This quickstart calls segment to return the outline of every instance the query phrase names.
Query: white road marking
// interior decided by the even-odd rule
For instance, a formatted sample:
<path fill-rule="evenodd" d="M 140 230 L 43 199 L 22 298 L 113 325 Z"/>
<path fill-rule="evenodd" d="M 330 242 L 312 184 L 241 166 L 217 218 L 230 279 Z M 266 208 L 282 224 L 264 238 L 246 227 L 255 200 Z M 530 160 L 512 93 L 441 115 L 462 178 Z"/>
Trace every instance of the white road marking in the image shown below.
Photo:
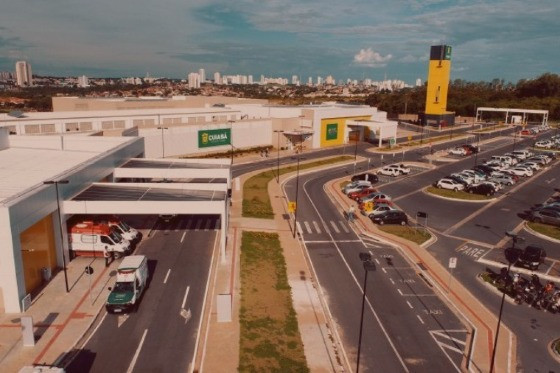
<path fill-rule="evenodd" d="M 187 232 L 185 231 L 182 236 L 180 242 L 182 243 L 185 237 Z"/>
<path fill-rule="evenodd" d="M 406 302 L 411 309 L 413 309 L 413 307 L 409 301 L 406 301 Z"/>
<path fill-rule="evenodd" d="M 317 222 L 315 221 L 312 222 L 314 227 L 318 234 L 321 234 L 321 230 Z"/>
<path fill-rule="evenodd" d="M 395 284 L 395 283 L 392 278 L 389 278 L 389 279 L 394 286 Z"/>
<path fill-rule="evenodd" d="M 345 232 L 346 233 L 350 233 L 349 229 L 348 229 L 343 221 L 339 221 L 339 223 L 342 228 Z"/>
<path fill-rule="evenodd" d="M 167 269 L 169 270 L 167 272 L 164 280 L 163 282 L 165 285 L 167 281 L 170 274 L 171 269 Z"/>
<path fill-rule="evenodd" d="M 340 233 L 340 231 L 336 225 L 334 221 L 330 221 L 330 223 L 332 227 L 336 233 Z"/>
<path fill-rule="evenodd" d="M 197 230 L 199 230 L 202 224 L 202 219 L 198 219 L 197 223 L 194 229 Z"/>
<path fill-rule="evenodd" d="M 416 315 L 419 320 L 422 324 L 425 324 L 421 317 L 418 315 Z"/>
<path fill-rule="evenodd" d="M 449 339 L 455 342 L 464 346 L 466 345 L 466 342 L 462 340 L 452 337 L 443 331 L 429 331 L 432 333 L 444 338 Z M 466 330 L 463 332 L 467 332 Z"/>
<path fill-rule="evenodd" d="M 402 296 L 403 296 L 403 294 L 401 290 L 399 289 L 397 289 L 398 293 Z"/>
<path fill-rule="evenodd" d="M 187 286 L 185 294 L 183 300 L 182 304 L 181 309 L 184 309 L 186 304 L 187 298 L 190 288 L 190 286 Z"/>
<path fill-rule="evenodd" d="M 384 273 L 388 273 L 387 272 L 385 268 L 382 268 L 382 270 Z"/>
<path fill-rule="evenodd" d="M 378 259 L 374 259 L 379 266 L 380 264 L 380 263 Z"/>
<path fill-rule="evenodd" d="M 233 180 L 235 180 L 235 190 L 238 191 L 240 190 L 240 181 L 239 177 L 237 177 Z"/>
<path fill-rule="evenodd" d="M 127 373 L 131 373 L 133 370 L 139 355 L 147 333 L 148 329 L 145 329 L 139 344 L 131 362 L 127 370 Z"/>
<path fill-rule="evenodd" d="M 90 340 L 97 331 L 102 324 L 108 313 L 106 312 L 103 316 L 102 318 L 98 324 L 86 340 L 83 345 L 87 345 Z"/>
<path fill-rule="evenodd" d="M 130 314 L 127 313 L 125 314 L 118 315 L 117 320 L 117 327 L 120 328 L 125 321 L 127 321 L 130 315 Z"/>
<path fill-rule="evenodd" d="M 304 223 L 304 224 L 308 234 L 312 234 L 312 231 L 310 225 L 306 220 Z"/>
<path fill-rule="evenodd" d="M 301 227 L 300 222 L 296 222 L 296 227 L 298 232 L 302 233 L 302 231 Z"/>

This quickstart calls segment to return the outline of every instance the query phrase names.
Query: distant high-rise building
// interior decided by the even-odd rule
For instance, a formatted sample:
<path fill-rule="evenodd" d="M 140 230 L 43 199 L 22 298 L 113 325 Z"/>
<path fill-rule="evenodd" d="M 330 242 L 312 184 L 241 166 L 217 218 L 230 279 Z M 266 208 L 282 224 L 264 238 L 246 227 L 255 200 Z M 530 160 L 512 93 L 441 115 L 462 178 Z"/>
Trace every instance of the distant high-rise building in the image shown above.
<path fill-rule="evenodd" d="M 17 61 L 15 66 L 16 72 L 16 80 L 18 86 L 33 86 L 32 76 L 31 65 L 26 61 Z"/>
<path fill-rule="evenodd" d="M 265 83 L 265 79 L 264 75 L 261 75 L 260 78 L 260 84 L 263 85 L 267 83 Z"/>
<path fill-rule="evenodd" d="M 87 76 L 83 75 L 79 77 L 78 78 L 78 87 L 84 88 L 89 87 L 89 80 Z"/>
<path fill-rule="evenodd" d="M 312 78 L 313 77 L 308 77 L 308 84 L 306 85 L 311 86 L 313 85 Z"/>
<path fill-rule="evenodd" d="M 297 75 L 292 75 L 291 84 L 296 85 L 299 83 L 299 80 Z"/>
<path fill-rule="evenodd" d="M 422 82 L 420 78 L 419 78 L 417 79 L 416 80 L 416 86 L 419 87 L 422 85 Z"/>
<path fill-rule="evenodd" d="M 219 72 L 215 72 L 214 75 L 214 84 L 222 84 L 221 79 L 221 77 Z"/>
<path fill-rule="evenodd" d="M 323 78 L 320 76 L 318 76 L 317 79 L 317 85 L 322 85 L 323 83 Z"/>
<path fill-rule="evenodd" d="M 189 73 L 188 76 L 188 84 L 189 88 L 200 88 L 200 77 L 198 73 Z"/>
<path fill-rule="evenodd" d="M 201 68 L 198 72 L 199 78 L 200 83 L 205 83 L 206 81 L 205 69 Z"/>
<path fill-rule="evenodd" d="M 0 73 L 0 81 L 7 81 L 12 79 L 12 73 L 8 71 L 3 71 L 1 72 Z"/>
<path fill-rule="evenodd" d="M 248 82 L 248 77 L 245 75 L 241 75 L 239 81 L 240 84 L 242 84 L 246 85 Z"/>
<path fill-rule="evenodd" d="M 325 80 L 325 84 L 329 85 L 333 85 L 337 83 L 336 82 L 334 78 L 332 77 L 334 76 L 329 75 Z"/>
<path fill-rule="evenodd" d="M 255 82 L 253 82 L 253 77 L 254 76 L 250 75 L 248 77 L 248 84 L 252 84 L 251 85 Z"/>

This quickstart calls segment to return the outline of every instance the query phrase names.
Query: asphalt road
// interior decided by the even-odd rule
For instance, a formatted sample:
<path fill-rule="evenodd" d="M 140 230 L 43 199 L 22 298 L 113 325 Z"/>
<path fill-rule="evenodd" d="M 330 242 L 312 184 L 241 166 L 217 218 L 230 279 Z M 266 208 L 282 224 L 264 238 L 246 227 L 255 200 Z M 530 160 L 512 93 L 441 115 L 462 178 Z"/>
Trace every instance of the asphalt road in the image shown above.
<path fill-rule="evenodd" d="M 115 315 L 103 313 L 101 321 L 95 328 L 90 338 L 77 356 L 67 368 L 67 372 L 176 372 L 187 371 L 193 358 L 211 260 L 217 234 L 215 216 L 181 216 L 170 223 L 159 223 L 149 238 L 145 236 L 135 253 L 148 256 L 149 262 L 149 286 L 146 290 L 137 312 L 126 315 Z M 186 311 L 181 315 L 183 304 Z"/>
<path fill-rule="evenodd" d="M 300 177 L 299 214 L 298 219 L 305 244 L 322 289 L 326 294 L 330 310 L 343 333 L 342 338 L 345 349 L 351 360 L 355 362 L 357 355 L 363 283 L 365 273 L 359 257 L 359 252 L 371 252 L 376 264 L 376 271 L 369 274 L 366 289 L 367 297 L 361 355 L 362 369 L 369 371 L 406 371 L 423 372 L 444 371 L 448 372 L 459 371 L 467 334 L 465 328 L 453 313 L 436 295 L 431 287 L 418 274 L 421 270 L 405 260 L 397 250 L 374 239 L 358 236 L 323 191 L 324 184 L 333 178 L 340 177 L 353 170 L 353 166 L 336 167 L 326 173 L 311 173 Z M 295 180 L 291 179 L 285 186 L 288 195 L 293 201 L 295 190 Z"/>

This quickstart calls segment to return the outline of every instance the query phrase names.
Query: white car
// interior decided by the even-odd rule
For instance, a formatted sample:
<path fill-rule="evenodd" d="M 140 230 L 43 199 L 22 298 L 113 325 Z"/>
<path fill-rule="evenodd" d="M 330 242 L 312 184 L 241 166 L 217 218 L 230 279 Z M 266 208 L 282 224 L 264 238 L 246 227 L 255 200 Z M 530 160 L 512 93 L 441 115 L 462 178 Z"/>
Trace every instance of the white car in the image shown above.
<path fill-rule="evenodd" d="M 465 156 L 467 155 L 467 150 L 462 147 L 458 147 L 451 149 L 448 153 L 452 155 Z"/>
<path fill-rule="evenodd" d="M 503 189 L 503 185 L 501 183 L 497 182 L 495 182 L 490 179 L 483 182 L 480 184 L 488 184 L 492 186 L 495 190 L 495 191 L 499 191 L 499 190 Z"/>
<path fill-rule="evenodd" d="M 460 174 L 464 174 L 468 175 L 473 178 L 474 183 L 478 183 L 484 180 L 484 178 L 482 177 L 477 173 L 472 170 L 464 170 L 460 172 L 462 173 Z"/>
<path fill-rule="evenodd" d="M 399 175 L 400 173 L 398 169 L 398 168 L 390 166 L 386 166 L 382 168 L 377 172 L 377 173 L 382 175 L 395 177 Z"/>
<path fill-rule="evenodd" d="M 540 164 L 538 162 L 528 161 L 524 161 L 524 162 L 518 165 L 519 166 L 524 167 L 528 167 L 532 169 L 533 171 L 537 171 L 541 169 L 542 168 Z"/>
<path fill-rule="evenodd" d="M 390 206 L 387 204 L 378 204 L 371 210 L 365 211 L 365 214 L 369 217 L 375 216 L 391 210 L 395 210 L 395 208 Z"/>
<path fill-rule="evenodd" d="M 345 194 L 349 195 L 348 194 L 353 192 L 360 191 L 364 188 L 372 187 L 371 186 L 371 182 L 362 180 L 358 181 L 352 182 L 346 185 L 343 190 Z"/>
<path fill-rule="evenodd" d="M 459 173 L 455 173 L 450 175 L 451 176 L 457 177 L 464 181 L 469 185 L 474 183 L 475 182 L 473 177 L 467 174 Z"/>
<path fill-rule="evenodd" d="M 510 176 L 505 174 L 500 174 L 502 175 L 495 175 L 490 178 L 489 181 L 503 185 L 506 185 L 511 186 L 517 182 Z"/>
<path fill-rule="evenodd" d="M 489 167 L 495 171 L 502 171 L 507 168 L 508 168 L 508 166 L 499 162 L 495 161 L 488 161 L 490 162 L 486 162 L 483 164 Z"/>
<path fill-rule="evenodd" d="M 541 154 L 542 155 L 535 155 L 528 159 L 530 162 L 532 158 L 533 159 L 537 159 L 542 160 L 542 163 L 547 164 L 548 164 L 552 161 L 551 160 L 550 158 L 546 156 Z"/>
<path fill-rule="evenodd" d="M 409 167 L 403 164 L 392 164 L 388 166 L 391 167 L 393 167 L 398 169 L 399 173 L 405 175 L 409 174 L 411 170 L 410 169 Z"/>
<path fill-rule="evenodd" d="M 441 178 L 436 184 L 437 187 L 443 189 L 453 190 L 455 191 L 464 190 L 464 185 L 454 180 L 447 178 Z"/>
<path fill-rule="evenodd" d="M 513 174 L 517 176 L 520 176 L 529 177 L 533 175 L 533 171 L 530 169 L 522 167 L 517 166 L 517 167 L 510 168 L 507 170 L 506 171 Z"/>
<path fill-rule="evenodd" d="M 542 140 L 535 143 L 535 146 L 540 148 L 551 149 L 555 145 L 552 141 L 548 140 Z"/>

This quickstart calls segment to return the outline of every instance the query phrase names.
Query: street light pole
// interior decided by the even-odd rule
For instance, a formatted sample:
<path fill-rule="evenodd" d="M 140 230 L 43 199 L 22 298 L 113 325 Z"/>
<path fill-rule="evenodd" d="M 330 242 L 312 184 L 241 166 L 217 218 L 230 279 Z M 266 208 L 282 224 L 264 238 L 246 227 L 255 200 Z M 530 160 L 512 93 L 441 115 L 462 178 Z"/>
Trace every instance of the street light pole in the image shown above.
<path fill-rule="evenodd" d="M 274 130 L 275 133 L 277 133 L 278 142 L 277 145 L 277 174 L 276 172 L 277 183 L 279 183 L 279 161 L 280 140 L 280 133 L 282 133 L 285 131 L 281 130 Z"/>
<path fill-rule="evenodd" d="M 162 158 L 165 158 L 165 154 L 164 139 L 164 130 L 166 130 L 169 128 L 167 127 L 156 127 L 161 130 L 162 137 L 161 135 L 162 141 Z"/>
<path fill-rule="evenodd" d="M 371 260 L 371 254 L 365 252 L 361 252 L 359 256 L 363 263 L 364 271 L 365 269 L 365 274 L 363 286 L 363 291 L 361 312 L 360 323 L 359 336 L 357 358 L 356 373 L 358 373 L 359 369 L 361 349 L 362 335 L 363 330 L 364 312 L 365 306 L 366 292 L 368 272 L 375 270 L 375 264 Z"/>
<path fill-rule="evenodd" d="M 67 273 L 66 264 L 66 260 L 64 252 L 64 239 L 62 225 L 62 219 L 60 209 L 59 193 L 58 188 L 58 184 L 67 184 L 70 182 L 67 180 L 60 180 L 56 181 L 50 180 L 52 181 L 44 181 L 43 184 L 50 185 L 54 184 L 55 186 L 57 204 L 59 223 L 60 238 L 61 250 L 63 265 L 63 270 L 65 282 L 66 292 L 69 293 L 69 289 Z"/>
<path fill-rule="evenodd" d="M 304 159 L 305 161 L 305 158 L 297 157 L 297 161 L 296 182 L 296 189 L 295 202 L 294 221 L 293 238 L 297 237 L 296 236 L 297 222 L 297 212 L 299 208 L 298 206 L 298 202 L 299 182 L 299 167 L 300 159 Z"/>

